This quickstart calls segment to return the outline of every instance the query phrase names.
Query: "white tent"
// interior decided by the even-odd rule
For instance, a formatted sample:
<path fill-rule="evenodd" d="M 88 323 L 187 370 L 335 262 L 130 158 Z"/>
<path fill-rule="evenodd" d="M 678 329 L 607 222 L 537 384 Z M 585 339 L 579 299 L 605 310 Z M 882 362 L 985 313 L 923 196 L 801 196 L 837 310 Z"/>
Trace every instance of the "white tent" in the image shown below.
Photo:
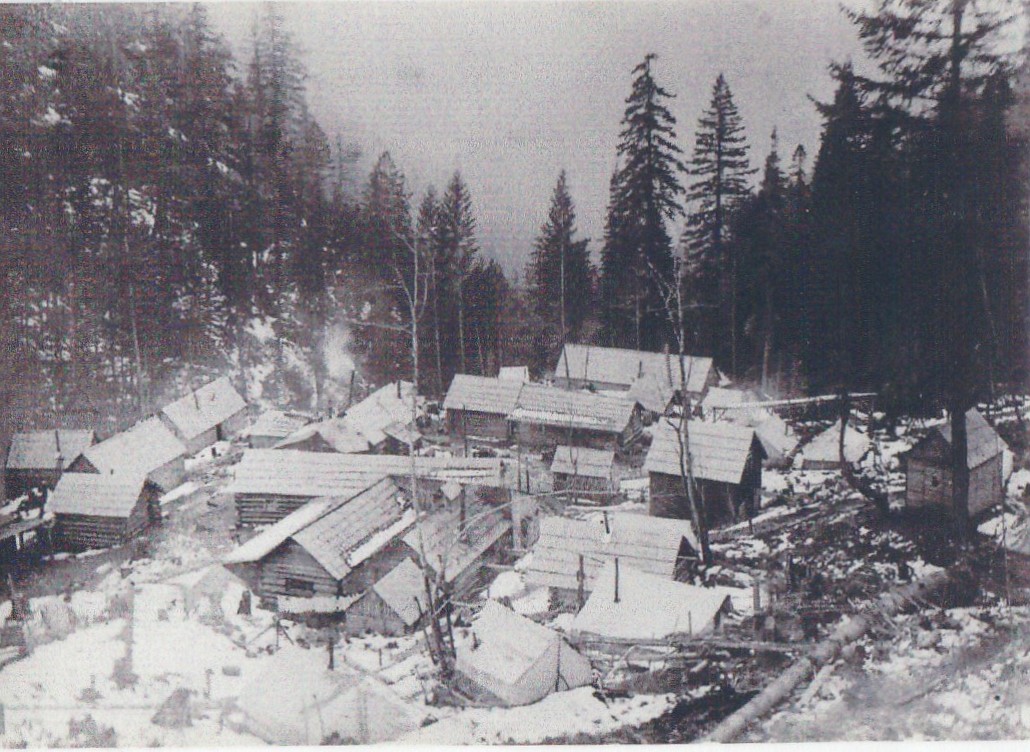
<path fill-rule="evenodd" d="M 839 468 L 839 443 L 841 432 L 841 424 L 839 421 L 812 439 L 801 451 L 801 468 L 808 470 L 833 470 Z M 849 423 L 845 432 L 844 453 L 846 461 L 850 464 L 857 464 L 873 445 L 868 436 Z"/>
<path fill-rule="evenodd" d="M 468 690 L 498 704 L 507 706 L 526 705 L 536 702 L 556 689 L 565 690 L 587 685 L 591 682 L 592 672 L 589 661 L 577 652 L 556 632 L 530 620 L 493 601 L 487 601 L 472 626 L 470 640 L 457 649 L 456 670 Z"/>
<path fill-rule="evenodd" d="M 377 743 L 391 740 L 417 728 L 418 721 L 413 712 L 385 688 L 337 664 L 337 670 L 327 671 L 327 652 L 323 649 L 305 649 L 288 645 L 267 661 L 267 668 L 244 688 L 239 699 L 239 706 L 244 713 L 247 731 L 271 744 L 297 746 L 318 745 L 335 733 L 341 740 L 362 743 Z"/>

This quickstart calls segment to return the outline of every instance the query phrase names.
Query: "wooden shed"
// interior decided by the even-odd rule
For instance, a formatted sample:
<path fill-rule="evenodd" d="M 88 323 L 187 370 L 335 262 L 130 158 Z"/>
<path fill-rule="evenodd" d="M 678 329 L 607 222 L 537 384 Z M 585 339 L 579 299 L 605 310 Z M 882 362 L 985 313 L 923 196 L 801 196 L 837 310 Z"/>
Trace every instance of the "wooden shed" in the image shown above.
<path fill-rule="evenodd" d="M 696 560 L 699 547 L 696 536 L 689 522 L 684 520 L 659 518 L 636 513 L 602 513 L 598 512 L 581 519 L 554 516 L 542 518 L 539 523 L 539 535 L 526 571 L 527 581 L 532 584 L 547 586 L 556 605 L 577 608 L 581 606 L 580 595 L 590 595 L 600 570 L 606 562 L 616 557 L 640 570 L 670 580 L 687 577 L 691 561 Z"/>
<path fill-rule="evenodd" d="M 221 377 L 195 390 L 166 406 L 160 413 L 160 418 L 185 445 L 187 453 L 192 455 L 217 442 L 230 439 L 242 431 L 248 423 L 247 405 L 245 401 L 233 387 L 228 378 Z"/>
<path fill-rule="evenodd" d="M 688 420 L 689 454 L 692 464 L 691 468 L 709 529 L 736 523 L 752 516 L 757 508 L 761 486 L 762 463 L 767 455 L 753 429 L 726 423 L 711 423 Z M 676 426 L 663 423 L 657 426 L 643 467 L 650 480 L 650 512 L 652 516 L 690 519 L 689 502 L 684 492 L 681 459 L 681 445 Z"/>
<path fill-rule="evenodd" d="M 360 493 L 316 500 L 300 508 L 242 545 L 223 560 L 226 565 L 235 568 L 265 597 L 343 597 L 363 593 L 411 553 L 398 540 L 415 522 L 415 514 L 394 482 L 386 477 Z"/>
<path fill-rule="evenodd" d="M 13 434 L 7 455 L 4 480 L 7 497 L 13 499 L 27 493 L 32 489 L 53 489 L 60 477 L 87 448 L 96 442 L 95 433 L 89 430 L 52 429 L 39 431 L 24 431 Z"/>
<path fill-rule="evenodd" d="M 510 414 L 515 408 L 523 383 L 519 381 L 461 374 L 457 374 L 452 381 L 443 404 L 448 432 L 455 436 L 502 441 L 511 440 Z"/>
<path fill-rule="evenodd" d="M 952 512 L 951 427 L 949 423 L 934 428 L 907 452 L 900 455 L 906 474 L 906 507 L 913 510 L 934 507 Z M 1005 442 L 976 409 L 970 409 L 966 415 L 967 437 L 967 465 L 970 474 L 969 503 L 970 516 L 974 516 L 1001 502 L 1004 497 L 1003 454 L 1006 448 Z"/>
<path fill-rule="evenodd" d="M 599 390 L 628 391 L 638 379 L 648 376 L 656 381 L 662 392 L 670 395 L 672 401 L 678 402 L 681 383 L 681 373 L 677 355 L 570 343 L 565 345 L 555 368 L 554 383 L 562 388 L 573 389 L 589 388 Z M 682 364 L 686 377 L 688 396 L 695 401 L 701 398 L 709 386 L 718 385 L 720 377 L 710 357 L 692 356 L 683 356 Z"/>
<path fill-rule="evenodd" d="M 427 610 L 427 604 L 424 576 L 422 571 L 412 559 L 405 558 L 370 588 L 346 611 L 346 631 L 353 636 L 369 632 L 392 636 L 408 634 L 418 628 Z"/>
<path fill-rule="evenodd" d="M 582 391 L 571 391 L 538 384 L 524 384 L 518 396 L 517 403 L 509 416 L 521 446 L 548 449 L 562 444 L 612 450 L 628 447 L 640 438 L 642 430 L 642 418 L 640 405 L 628 399 Z"/>
<path fill-rule="evenodd" d="M 235 478 L 227 490 L 234 495 L 238 524 L 244 526 L 264 525 L 278 521 L 313 499 L 323 497 L 353 495 L 386 477 L 403 478 L 411 473 L 411 458 L 391 455 L 358 455 L 270 449 L 244 450 L 242 460 L 235 466 Z M 493 458 L 416 457 L 416 471 L 421 479 L 445 481 L 500 483 L 500 460 Z"/>
<path fill-rule="evenodd" d="M 553 481 L 553 490 L 557 492 L 567 492 L 571 495 L 591 499 L 598 502 L 609 501 L 616 493 L 614 474 L 615 451 L 611 450 L 602 450 L 561 445 L 556 448 L 550 469 Z"/>
<path fill-rule="evenodd" d="M 119 476 L 135 481 L 136 477 L 145 477 L 166 492 L 180 486 L 185 480 L 185 446 L 159 418 L 153 417 L 136 424 L 130 428 L 86 449 L 70 466 L 69 471 Z"/>
<path fill-rule="evenodd" d="M 249 446 L 253 448 L 271 448 L 281 441 L 313 421 L 311 417 L 301 413 L 276 410 L 267 410 L 260 415 L 249 428 L 247 432 Z"/>
<path fill-rule="evenodd" d="M 159 518 L 158 503 L 160 492 L 155 485 L 141 476 L 131 478 L 126 476 L 68 472 L 62 475 L 49 499 L 47 510 L 55 515 L 54 541 L 57 546 L 65 550 L 76 551 L 109 547 L 123 544 L 140 534 Z"/>

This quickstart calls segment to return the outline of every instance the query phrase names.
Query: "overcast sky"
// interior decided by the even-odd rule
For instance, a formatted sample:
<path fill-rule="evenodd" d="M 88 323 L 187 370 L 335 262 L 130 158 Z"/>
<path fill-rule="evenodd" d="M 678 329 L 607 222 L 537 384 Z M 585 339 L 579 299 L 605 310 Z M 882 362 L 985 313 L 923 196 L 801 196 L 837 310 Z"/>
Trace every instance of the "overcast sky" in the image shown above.
<path fill-rule="evenodd" d="M 441 190 L 457 168 L 471 187 L 483 250 L 520 274 L 547 207 L 559 170 L 566 168 L 583 236 L 591 237 L 594 256 L 600 251 L 609 178 L 614 167 L 616 142 L 633 67 L 649 52 L 658 53 L 657 81 L 677 96 L 670 106 L 678 122 L 679 145 L 690 154 L 696 124 L 718 73 L 724 72 L 743 117 L 756 166 L 764 160 L 773 126 L 779 130 L 781 157 L 786 161 L 797 144 L 805 145 L 813 162 L 821 124 L 808 96 L 826 100 L 833 91 L 826 67 L 833 60 L 861 57 L 856 36 L 835 0 L 680 0 L 676 2 L 359 2 L 287 3 L 281 7 L 309 72 L 308 95 L 313 112 L 332 140 L 337 134 L 360 147 L 362 178 L 379 152 L 389 149 L 418 198 L 430 182 Z M 214 3 L 209 15 L 243 60 L 249 53 L 248 39 L 256 3 Z"/>

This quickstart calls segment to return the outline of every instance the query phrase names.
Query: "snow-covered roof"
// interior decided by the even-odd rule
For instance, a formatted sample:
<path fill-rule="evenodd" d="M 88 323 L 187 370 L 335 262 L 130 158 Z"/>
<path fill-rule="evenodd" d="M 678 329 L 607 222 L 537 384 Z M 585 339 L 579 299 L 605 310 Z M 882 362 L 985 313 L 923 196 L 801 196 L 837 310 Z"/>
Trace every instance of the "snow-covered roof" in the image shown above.
<path fill-rule="evenodd" d="M 472 643 L 464 646 L 458 651 L 456 668 L 463 673 L 470 669 L 480 676 L 484 674 L 508 685 L 514 684 L 526 674 L 560 637 L 557 633 L 522 616 L 494 601 L 487 600 L 471 627 L 476 639 Z"/>
<path fill-rule="evenodd" d="M 678 389 L 681 378 L 675 355 L 618 348 L 610 348 L 576 344 L 565 344 L 554 372 L 557 378 L 564 378 L 567 374 L 572 378 L 591 382 L 616 384 L 628 387 L 640 376 L 647 374 L 656 377 L 661 385 L 674 385 Z M 683 356 L 683 364 L 687 377 L 687 392 L 702 393 L 714 366 L 710 357 Z"/>
<path fill-rule="evenodd" d="M 604 450 L 560 445 L 556 447 L 550 471 L 554 473 L 559 473 L 597 478 L 610 479 L 615 458 L 615 452 L 611 450 Z"/>
<path fill-rule="evenodd" d="M 969 469 L 973 469 L 1002 453 L 1007 447 L 1005 442 L 977 409 L 971 408 L 966 414 L 967 446 L 967 464 Z M 950 422 L 934 428 L 950 446 L 952 435 Z"/>
<path fill-rule="evenodd" d="M 422 570 L 409 558 L 405 559 L 376 583 L 372 589 L 402 620 L 409 627 L 417 622 L 421 613 L 426 611 L 426 600 L 425 587 Z"/>
<path fill-rule="evenodd" d="M 233 387 L 227 376 L 211 382 L 167 405 L 162 411 L 187 442 L 246 409 L 246 402 Z"/>
<path fill-rule="evenodd" d="M 841 433 L 841 421 L 837 422 L 813 438 L 801 451 L 802 463 L 809 463 L 830 464 L 839 462 L 839 444 Z M 844 455 L 847 462 L 851 464 L 857 463 L 864 456 L 871 446 L 871 442 L 868 436 L 849 422 L 845 432 Z"/>
<path fill-rule="evenodd" d="M 515 381 L 521 383 L 530 381 L 529 374 L 529 370 L 527 366 L 503 366 L 499 368 L 498 378 L 502 380 Z"/>
<path fill-rule="evenodd" d="M 142 475 L 131 477 L 122 474 L 114 475 L 87 473 L 63 473 L 47 502 L 47 510 L 55 514 L 99 516 L 121 518 L 128 518 L 137 503 L 144 487 L 145 479 Z"/>
<path fill-rule="evenodd" d="M 371 487 L 355 495 L 315 500 L 301 507 L 242 545 L 223 560 L 228 564 L 239 564 L 259 561 L 290 539 L 301 545 L 333 578 L 342 579 L 355 567 L 405 531 L 414 521 L 414 513 L 404 509 L 395 483 L 390 478 L 385 478 Z"/>
<path fill-rule="evenodd" d="M 133 478 L 142 477 L 185 454 L 187 448 L 156 416 L 141 422 L 124 431 L 86 449 L 82 454 L 99 473 L 121 475 Z"/>
<path fill-rule="evenodd" d="M 678 582 L 639 570 L 620 559 L 618 567 L 618 602 L 615 598 L 616 567 L 614 560 L 607 562 L 597 578 L 592 591 L 583 608 L 573 621 L 570 630 L 574 640 L 577 634 L 592 635 L 621 640 L 668 638 L 675 635 L 699 635 L 714 629 L 716 615 L 724 608 L 733 606 L 730 593 L 721 588 L 706 588 Z"/>
<path fill-rule="evenodd" d="M 424 543 L 427 563 L 436 572 L 443 570 L 446 580 L 451 581 L 479 560 L 488 549 L 511 531 L 511 520 L 505 519 L 500 510 L 489 510 L 469 503 L 466 513 L 467 525 L 464 533 L 459 533 L 460 508 L 448 508 L 435 512 L 424 518 L 406 534 L 403 540 L 413 551 L 420 552 Z"/>
<path fill-rule="evenodd" d="M 346 410 L 343 420 L 351 428 L 359 432 L 375 446 L 386 440 L 385 428 L 394 424 L 409 425 L 412 418 L 412 400 L 416 399 L 414 386 L 411 382 L 399 381 L 383 386 L 361 401 L 351 406 Z"/>
<path fill-rule="evenodd" d="M 341 418 L 336 418 L 309 424 L 302 427 L 276 443 L 273 448 L 280 449 L 285 449 L 294 447 L 315 437 L 319 437 L 337 453 L 346 454 L 364 453 L 370 450 L 371 446 L 369 441 L 362 433 L 351 427 Z"/>
<path fill-rule="evenodd" d="M 248 449 L 235 469 L 235 478 L 227 491 L 239 494 L 270 494 L 311 498 L 344 495 L 361 491 L 387 476 L 408 476 L 411 471 L 411 458 L 403 456 L 342 454 L 279 449 Z M 433 457 L 417 457 L 415 463 L 419 477 L 443 480 L 476 481 L 488 484 L 500 482 L 500 460 L 495 458 Z"/>
<path fill-rule="evenodd" d="M 626 398 L 596 394 L 585 391 L 568 390 L 537 384 L 523 384 L 515 408 L 509 416 L 513 421 L 567 428 L 580 428 L 615 433 L 620 433 L 629 425 L 636 403 Z"/>
<path fill-rule="evenodd" d="M 324 513 L 290 536 L 300 545 L 336 579 L 341 579 L 356 567 L 410 527 L 414 520 L 414 511 L 405 511 L 399 490 L 393 480 L 386 478 L 352 498 L 335 500 Z"/>
<path fill-rule="evenodd" d="M 645 410 L 660 414 L 665 412 L 677 390 L 669 385 L 667 379 L 659 379 L 652 374 L 646 373 L 633 380 L 627 392 L 627 398 L 640 404 Z"/>
<path fill-rule="evenodd" d="M 541 518 L 539 528 L 539 537 L 533 548 L 533 555 L 527 568 L 527 578 L 531 583 L 572 590 L 578 587 L 579 558 L 582 554 L 586 590 L 590 591 L 604 563 L 616 556 L 642 570 L 670 580 L 674 577 L 677 563 L 684 539 L 694 551 L 698 550 L 697 540 L 689 521 L 653 517 L 635 513 L 612 513 L 607 515 L 607 528 L 604 514 L 595 514 L 585 519 L 573 519 L 556 516 Z"/>
<path fill-rule="evenodd" d="M 723 408 L 738 405 L 744 402 L 748 396 L 746 393 L 738 389 L 714 386 L 709 388 L 700 404 L 702 410 L 706 412 L 718 408 Z"/>
<path fill-rule="evenodd" d="M 74 460 L 88 447 L 93 444 L 95 437 L 94 432 L 90 430 L 53 429 L 49 430 L 16 432 L 12 437 L 6 464 L 7 469 L 20 470 L 52 470 L 56 468 L 57 458 L 60 453 L 62 469 L 67 469 Z M 58 438 L 61 446 L 58 452 Z"/>
<path fill-rule="evenodd" d="M 465 374 L 455 374 L 444 400 L 443 407 L 447 410 L 467 410 L 471 412 L 480 412 L 507 416 L 514 410 L 523 385 L 520 381 Z"/>
<path fill-rule="evenodd" d="M 288 436 L 311 422 L 311 418 L 302 414 L 277 410 L 267 410 L 256 419 L 247 432 L 251 436 L 260 436 L 274 438 L 284 438 Z"/>
<path fill-rule="evenodd" d="M 694 478 L 734 484 L 740 483 L 756 437 L 753 429 L 722 422 L 710 423 L 699 421 L 688 421 L 689 452 Z M 644 464 L 645 472 L 679 476 L 681 472 L 680 445 L 676 426 L 661 421 L 655 428 L 653 440 Z M 759 453 L 764 456 L 764 452 L 759 443 Z"/>

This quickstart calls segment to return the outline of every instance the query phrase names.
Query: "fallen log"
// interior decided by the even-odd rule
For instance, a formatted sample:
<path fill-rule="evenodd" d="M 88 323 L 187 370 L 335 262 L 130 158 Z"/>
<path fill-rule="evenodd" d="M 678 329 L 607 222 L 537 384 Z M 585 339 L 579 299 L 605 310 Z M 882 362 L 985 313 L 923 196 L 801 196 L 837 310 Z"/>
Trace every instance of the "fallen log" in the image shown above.
<path fill-rule="evenodd" d="M 832 635 L 817 646 L 809 655 L 802 657 L 744 706 L 725 719 L 702 740 L 708 742 L 731 742 L 743 733 L 751 723 L 761 718 L 786 699 L 804 682 L 815 675 L 819 669 L 836 659 L 844 646 L 860 638 L 875 623 L 872 615 L 858 614 L 840 622 Z M 883 595 L 873 603 L 880 613 L 897 614 L 916 596 L 926 597 L 944 588 L 952 580 L 948 570 L 941 570 L 906 586 Z"/>

